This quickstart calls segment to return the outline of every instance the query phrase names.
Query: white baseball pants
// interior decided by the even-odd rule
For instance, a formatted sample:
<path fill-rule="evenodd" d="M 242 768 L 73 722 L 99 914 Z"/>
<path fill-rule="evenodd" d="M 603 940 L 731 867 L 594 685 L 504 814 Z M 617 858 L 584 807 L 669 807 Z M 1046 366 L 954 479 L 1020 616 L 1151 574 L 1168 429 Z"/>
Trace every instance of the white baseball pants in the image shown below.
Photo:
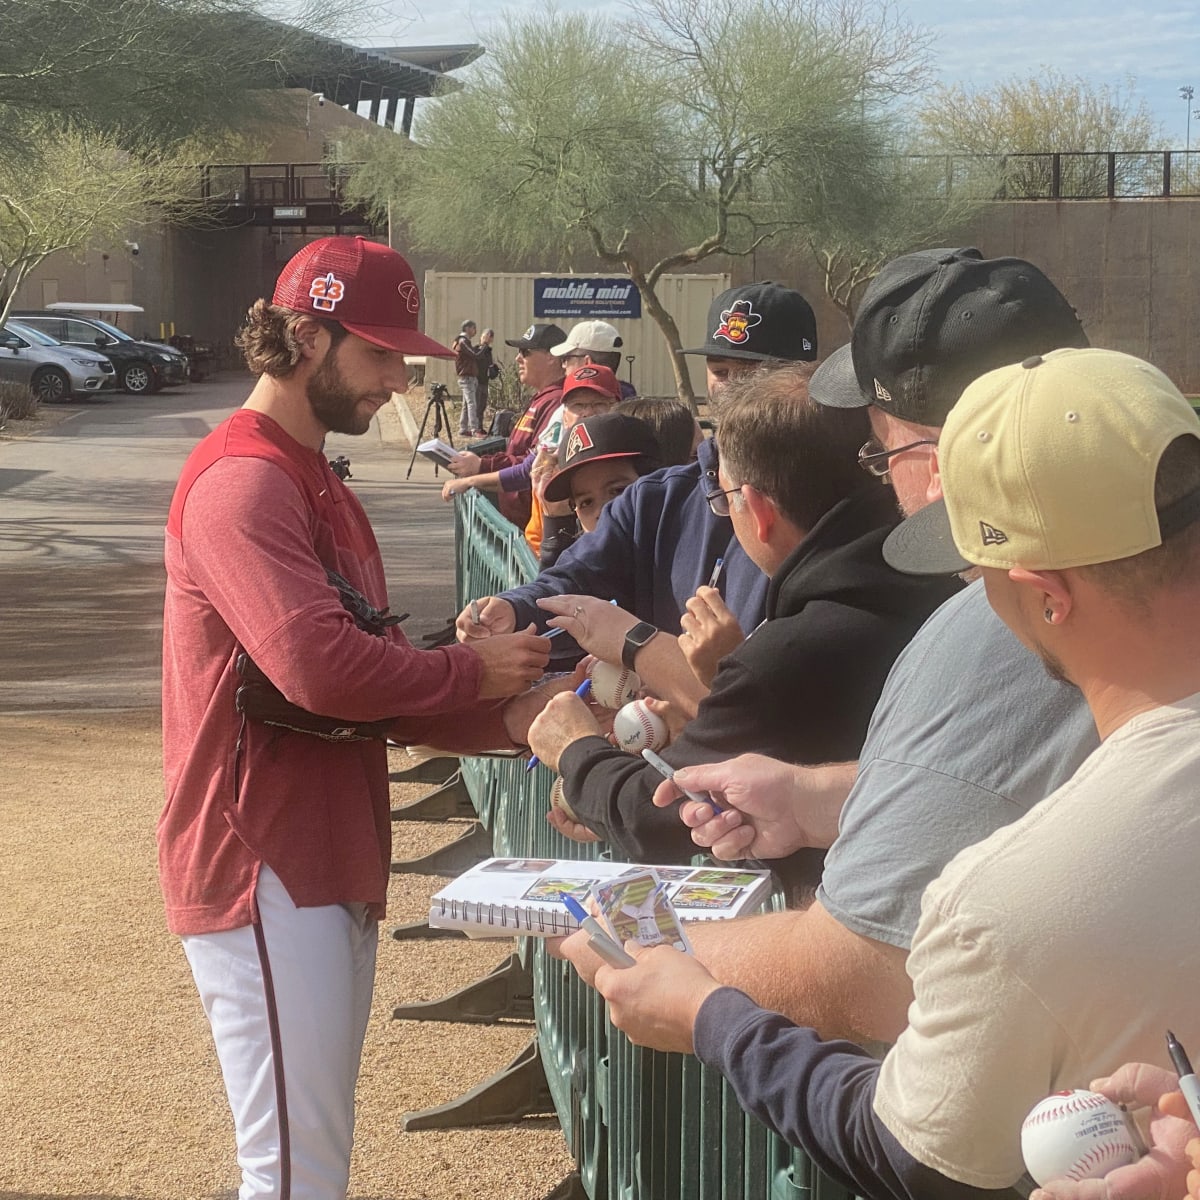
<path fill-rule="evenodd" d="M 238 1200 L 346 1200 L 354 1123 L 354 1096 L 373 989 L 379 925 L 360 904 L 297 909 L 273 870 L 261 867 L 256 895 L 260 924 L 220 933 L 184 936 L 182 940 L 212 1031 L 234 1120 L 242 1181 Z"/>

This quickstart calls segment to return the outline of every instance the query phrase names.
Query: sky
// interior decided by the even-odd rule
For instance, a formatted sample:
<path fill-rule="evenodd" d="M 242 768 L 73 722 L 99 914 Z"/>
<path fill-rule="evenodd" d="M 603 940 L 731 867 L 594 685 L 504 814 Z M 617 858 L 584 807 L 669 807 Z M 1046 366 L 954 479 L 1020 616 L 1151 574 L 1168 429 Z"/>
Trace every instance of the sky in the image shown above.
<path fill-rule="evenodd" d="M 1163 0 L 1141 6 L 1120 0 L 1004 0 L 1004 4 L 979 0 L 901 0 L 899 7 L 912 22 L 930 30 L 934 36 L 934 61 L 942 81 L 981 89 L 999 79 L 1029 75 L 1046 66 L 1100 84 L 1118 85 L 1146 103 L 1173 143 L 1184 147 L 1188 110 L 1194 110 L 1191 122 L 1192 145 L 1200 138 L 1200 62 L 1200 0 Z M 486 28 L 506 10 L 520 10 L 524 5 L 487 4 L 484 0 L 438 0 L 423 11 L 411 0 L 381 0 L 379 25 L 368 35 L 347 39 L 363 45 L 426 45 L 486 41 Z M 623 12 L 621 4 L 607 0 L 557 0 L 560 9 Z M 1181 84 L 1195 87 L 1195 97 L 1190 105 L 1178 95 Z"/>

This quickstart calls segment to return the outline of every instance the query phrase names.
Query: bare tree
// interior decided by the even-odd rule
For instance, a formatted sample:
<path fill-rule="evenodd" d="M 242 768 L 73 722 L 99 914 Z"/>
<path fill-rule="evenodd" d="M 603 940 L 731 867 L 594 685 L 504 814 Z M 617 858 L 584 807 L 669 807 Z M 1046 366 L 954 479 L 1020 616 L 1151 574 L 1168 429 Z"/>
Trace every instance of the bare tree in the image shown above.
<path fill-rule="evenodd" d="M 35 267 L 53 253 L 118 243 L 141 225 L 166 215 L 177 221 L 202 219 L 193 157 L 189 152 L 172 153 L 153 147 L 129 148 L 113 135 L 79 130 L 56 122 L 43 123 L 37 149 L 18 159 L 0 155 L 0 325 L 7 317 L 17 288 Z"/>
<path fill-rule="evenodd" d="M 770 241 L 807 245 L 809 227 L 835 228 L 838 213 L 852 204 L 855 223 L 877 208 L 879 161 L 893 134 L 882 107 L 925 81 L 925 36 L 901 22 L 889 4 L 868 6 L 863 0 L 632 0 L 624 24 L 544 9 L 509 22 L 488 38 L 489 53 L 466 88 L 427 107 L 412 143 L 374 138 L 347 149 L 346 158 L 363 157 L 348 184 L 353 197 L 404 216 L 418 244 L 468 261 L 483 246 L 560 268 L 597 263 L 628 273 L 673 353 L 678 394 L 694 404 L 675 322 L 655 291 L 663 275 L 718 255 L 746 256 Z"/>

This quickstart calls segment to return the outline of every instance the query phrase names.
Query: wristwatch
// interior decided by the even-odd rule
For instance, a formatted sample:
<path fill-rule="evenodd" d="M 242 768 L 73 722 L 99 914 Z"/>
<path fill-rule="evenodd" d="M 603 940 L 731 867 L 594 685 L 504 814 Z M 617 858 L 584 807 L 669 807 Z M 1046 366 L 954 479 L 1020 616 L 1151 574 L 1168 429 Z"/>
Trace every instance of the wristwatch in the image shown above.
<path fill-rule="evenodd" d="M 659 632 L 658 628 L 647 622 L 640 622 L 632 627 L 625 635 L 622 651 L 622 665 L 629 670 L 634 670 L 634 661 L 639 650 L 643 647 Z"/>

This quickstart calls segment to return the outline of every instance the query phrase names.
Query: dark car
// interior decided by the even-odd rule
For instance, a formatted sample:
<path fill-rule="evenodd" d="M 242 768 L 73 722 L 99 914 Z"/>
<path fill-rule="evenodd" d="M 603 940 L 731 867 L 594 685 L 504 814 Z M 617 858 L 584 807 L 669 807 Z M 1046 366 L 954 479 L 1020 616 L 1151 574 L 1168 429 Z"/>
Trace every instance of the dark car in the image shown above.
<path fill-rule="evenodd" d="M 182 384 L 189 380 L 189 364 L 186 356 L 167 344 L 137 340 L 104 320 L 60 311 L 12 311 L 10 316 L 24 325 L 37 329 L 66 344 L 99 351 L 112 361 L 121 387 L 127 392 L 135 394 L 153 393 L 164 387 Z"/>

